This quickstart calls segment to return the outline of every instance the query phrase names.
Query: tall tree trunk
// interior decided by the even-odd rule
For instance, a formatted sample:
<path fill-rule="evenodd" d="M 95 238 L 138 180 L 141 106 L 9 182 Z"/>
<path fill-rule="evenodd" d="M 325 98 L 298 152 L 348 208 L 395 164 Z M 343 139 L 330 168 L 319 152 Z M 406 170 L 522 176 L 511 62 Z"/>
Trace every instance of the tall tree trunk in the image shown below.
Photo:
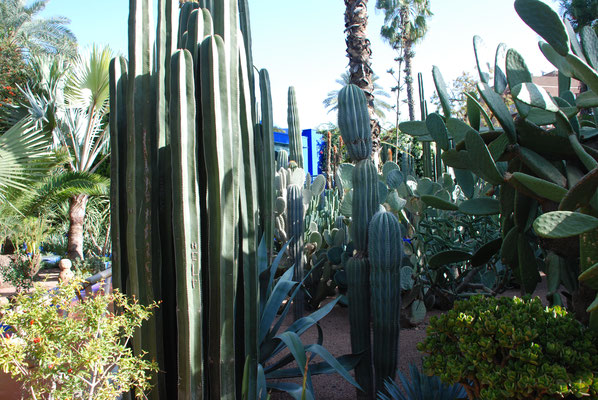
<path fill-rule="evenodd" d="M 83 260 L 83 231 L 86 209 L 86 205 L 88 201 L 88 195 L 77 195 L 69 198 L 69 220 L 70 224 L 68 234 L 67 257 L 72 260 L 79 258 Z"/>
<path fill-rule="evenodd" d="M 372 52 L 369 39 L 367 37 L 367 25 L 368 21 L 367 8 L 367 0 L 345 0 L 345 24 L 347 52 L 349 60 L 350 83 L 354 84 L 364 90 L 368 102 L 368 106 L 371 123 L 373 147 L 372 148 L 372 159 L 378 166 L 380 147 L 380 133 L 381 129 L 376 117 L 374 110 L 374 96 L 373 73 L 370 60 Z"/>
<path fill-rule="evenodd" d="M 407 92 L 407 98 L 409 118 L 410 122 L 415 120 L 414 107 L 413 83 L 412 70 L 412 59 L 414 54 L 412 50 L 413 42 L 409 40 L 406 40 L 404 49 L 405 71 L 405 80 Z"/>

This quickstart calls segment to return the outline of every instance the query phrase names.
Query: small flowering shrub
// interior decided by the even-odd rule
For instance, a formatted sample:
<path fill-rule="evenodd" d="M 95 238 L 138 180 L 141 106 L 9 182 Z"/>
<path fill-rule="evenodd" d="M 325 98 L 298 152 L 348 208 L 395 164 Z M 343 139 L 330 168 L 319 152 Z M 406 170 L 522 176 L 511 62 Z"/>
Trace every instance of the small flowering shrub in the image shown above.
<path fill-rule="evenodd" d="M 7 265 L 0 265 L 0 273 L 3 281 L 8 283 L 14 287 L 16 292 L 18 293 L 29 290 L 33 287 L 33 281 L 39 269 L 40 257 L 39 253 L 28 256 L 17 253 L 14 259 Z"/>
<path fill-rule="evenodd" d="M 503 399 L 531 399 L 598 398 L 598 337 L 577 321 L 561 307 L 544 307 L 539 299 L 501 298 L 486 298 L 477 295 L 469 300 L 457 302 L 452 310 L 441 316 L 431 318 L 426 339 L 417 346 L 419 350 L 429 355 L 424 358 L 424 369 L 427 374 L 437 375 L 446 383 L 461 383 L 466 389 L 470 399 L 498 400 Z"/>
<path fill-rule="evenodd" d="M 137 397 L 142 397 L 144 392 L 150 389 L 150 374 L 157 371 L 157 364 L 146 360 L 141 356 L 135 357 L 127 345 L 135 329 L 150 317 L 155 304 L 146 307 L 132 301 L 117 291 L 109 294 L 101 293 L 81 301 L 74 301 L 76 290 L 80 287 L 81 281 L 73 280 L 49 292 L 40 285 L 36 286 L 32 292 L 17 295 L 12 303 L 1 308 L 0 323 L 6 328 L 0 339 L 0 368 L 22 383 L 27 395 L 34 399 L 82 399 L 113 400 L 121 394 L 135 388 Z"/>

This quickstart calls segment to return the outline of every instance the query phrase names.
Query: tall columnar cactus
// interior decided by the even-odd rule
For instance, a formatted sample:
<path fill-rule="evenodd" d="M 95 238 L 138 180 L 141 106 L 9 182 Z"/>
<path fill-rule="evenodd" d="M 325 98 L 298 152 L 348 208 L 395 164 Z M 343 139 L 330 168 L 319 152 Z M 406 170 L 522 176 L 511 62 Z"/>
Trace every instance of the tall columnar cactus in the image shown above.
<path fill-rule="evenodd" d="M 170 110 L 172 139 L 172 186 L 181 189 L 173 191 L 172 225 L 174 229 L 175 255 L 175 264 L 178 312 L 177 317 L 179 358 L 178 363 L 179 377 L 178 392 L 179 398 L 197 398 L 203 396 L 203 348 L 201 335 L 194 334 L 203 330 L 201 312 L 202 308 L 200 266 L 201 262 L 200 251 L 200 201 L 197 175 L 196 156 L 197 147 L 195 97 L 193 74 L 193 58 L 187 50 L 179 50 L 172 56 L 172 77 Z"/>
<path fill-rule="evenodd" d="M 341 89 L 338 95 L 338 123 L 343 141 L 345 142 L 351 160 L 355 162 L 369 158 L 371 154 L 372 144 L 370 121 L 369 114 L 367 110 L 367 101 L 363 92 L 359 87 L 351 84 Z"/>
<path fill-rule="evenodd" d="M 374 214 L 378 211 L 379 204 L 378 187 L 378 175 L 376 167 L 371 160 L 367 159 L 358 162 L 355 167 L 353 173 L 353 191 L 352 214 L 351 235 L 356 249 L 363 254 L 367 253 L 368 231 L 369 223 Z"/>
<path fill-rule="evenodd" d="M 290 239 L 289 250 L 292 259 L 294 263 L 294 269 L 293 280 L 297 282 L 302 282 L 304 274 L 303 267 L 303 244 L 304 222 L 304 207 L 302 189 L 298 184 L 290 184 L 287 188 L 287 220 L 288 234 Z M 304 301 L 303 291 L 299 291 L 296 296 L 294 302 L 294 316 L 295 320 L 301 318 L 303 313 Z"/>
<path fill-rule="evenodd" d="M 357 392 L 359 398 L 371 398 L 374 392 L 373 381 L 373 369 L 371 363 L 370 302 L 369 270 L 370 270 L 367 258 L 350 257 L 345 266 L 348 287 L 347 294 L 349 305 L 349 312 L 351 339 L 351 349 L 354 354 L 362 354 L 361 361 L 355 366 L 355 377 L 364 392 Z"/>
<path fill-rule="evenodd" d="M 356 163 L 352 175 L 353 186 L 351 236 L 357 253 L 346 262 L 352 352 L 364 354 L 356 369 L 356 379 L 364 391 L 358 393 L 359 398 L 373 398 L 375 391 L 383 388 L 382 381 L 395 373 L 389 368 L 396 367 L 399 328 L 398 319 L 400 304 L 400 283 L 394 275 L 385 271 L 388 264 L 394 263 L 399 265 L 398 276 L 402 253 L 402 241 L 397 219 L 392 220 L 389 213 L 377 213 L 380 209 L 378 172 L 370 157 L 372 144 L 369 117 L 364 93 L 354 85 L 348 85 L 339 92 L 339 126 L 351 159 Z M 370 321 L 374 321 L 373 357 L 376 375 L 376 386 L 373 381 L 374 375 L 370 337 Z M 375 215 L 382 219 L 383 227 L 379 226 L 381 222 L 374 222 Z M 370 259 L 372 253 L 375 259 Z M 390 280 L 381 282 L 385 278 Z"/>
<path fill-rule="evenodd" d="M 256 158 L 258 160 L 258 174 L 260 189 L 259 196 L 259 201 L 261 213 L 261 224 L 266 242 L 266 247 L 269 255 L 272 256 L 273 249 L 274 227 L 274 180 L 275 168 L 273 133 L 273 118 L 271 94 L 269 75 L 267 70 L 262 69 L 259 74 L 259 83 L 261 98 L 262 121 L 258 135 L 258 144 L 256 147 Z"/>
<path fill-rule="evenodd" d="M 398 219 L 390 212 L 379 212 L 374 215 L 369 225 L 368 255 L 370 264 L 371 305 L 373 333 L 373 358 L 376 381 L 376 390 L 378 391 L 384 388 L 384 380 L 389 379 L 394 379 L 397 366 L 397 358 L 399 346 L 401 293 L 400 286 L 401 271 L 403 255 L 402 234 Z"/>
<path fill-rule="evenodd" d="M 287 118 L 288 124 L 289 148 L 289 161 L 295 161 L 299 168 L 303 168 L 303 156 L 302 135 L 299 122 L 298 110 L 295 91 L 294 87 L 289 87 L 288 92 L 288 114 Z"/>
<path fill-rule="evenodd" d="M 156 107 L 153 102 L 154 86 L 151 78 L 153 69 L 153 44 L 151 40 L 152 20 L 152 5 L 146 0 L 130 0 L 129 55 L 127 99 L 127 131 L 123 133 L 127 136 L 126 191 L 126 205 L 128 214 L 126 232 L 126 236 L 130 289 L 128 294 L 133 295 L 144 305 L 161 299 L 161 270 L 157 201 L 157 159 L 158 141 L 155 122 Z M 139 331 L 133 338 L 133 349 L 137 354 L 146 351 L 163 366 L 163 359 L 160 323 L 161 313 L 157 313 Z M 158 389 L 151 392 L 151 398 L 158 398 L 163 386 L 157 379 Z"/>
<path fill-rule="evenodd" d="M 149 0 L 130 0 L 130 57 L 127 76 L 122 60 L 112 62 L 112 144 L 119 150 L 112 159 L 113 201 L 118 210 L 112 214 L 117 247 L 115 284 L 145 304 L 155 300 L 165 300 L 157 317 L 135 335 L 133 349 L 140 356 L 144 350 L 161 365 L 158 387 L 149 395 L 154 398 L 236 398 L 241 388 L 236 382 L 238 372 L 246 360 L 249 379 L 248 398 L 256 398 L 258 349 L 259 307 L 256 247 L 257 195 L 253 136 L 256 125 L 251 66 L 247 64 L 251 57 L 245 50 L 249 32 L 248 19 L 239 20 L 238 6 L 247 11 L 247 1 L 229 0 L 204 1 L 199 4 L 185 3 L 181 9 L 177 32 L 175 12 L 179 3 L 173 0 L 159 0 L 157 41 L 154 45 L 151 32 L 153 3 Z M 244 299 L 237 295 L 238 258 L 243 256 Z M 175 52 L 174 41 L 183 49 Z M 239 326 L 245 326 L 245 332 L 236 332 Z M 234 341 L 245 339 L 244 347 Z M 245 354 L 236 353 L 236 349 L 245 349 Z"/>
<path fill-rule="evenodd" d="M 289 155 L 287 151 L 283 149 L 278 152 L 277 163 L 277 168 L 275 169 L 279 170 L 281 168 L 288 168 L 289 160 Z"/>

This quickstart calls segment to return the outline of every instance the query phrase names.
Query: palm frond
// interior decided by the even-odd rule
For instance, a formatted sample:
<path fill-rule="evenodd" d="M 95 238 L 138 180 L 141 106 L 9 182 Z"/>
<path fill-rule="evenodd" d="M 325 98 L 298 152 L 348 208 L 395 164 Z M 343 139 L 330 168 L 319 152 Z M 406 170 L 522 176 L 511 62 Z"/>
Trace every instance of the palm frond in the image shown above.
<path fill-rule="evenodd" d="M 44 158 L 51 158 L 52 154 L 49 150 L 49 143 L 46 136 L 39 130 L 35 128 L 25 120 L 21 120 L 0 137 L 0 200 L 6 200 L 6 194 L 8 189 L 29 190 L 32 182 L 39 178 L 46 171 L 39 163 Z"/>
<path fill-rule="evenodd" d="M 109 196 L 109 179 L 97 174 L 92 174 L 87 172 L 69 171 L 46 178 L 29 196 L 25 203 L 24 212 L 27 214 L 35 214 L 54 204 L 62 203 L 74 196 L 78 195 L 97 196 Z"/>
<path fill-rule="evenodd" d="M 69 105 L 81 108 L 91 108 L 96 109 L 102 107 L 108 99 L 109 93 L 109 65 L 113 55 L 112 51 L 107 47 L 101 49 L 94 45 L 89 51 L 83 54 L 79 55 L 69 75 L 65 91 L 66 100 Z"/>

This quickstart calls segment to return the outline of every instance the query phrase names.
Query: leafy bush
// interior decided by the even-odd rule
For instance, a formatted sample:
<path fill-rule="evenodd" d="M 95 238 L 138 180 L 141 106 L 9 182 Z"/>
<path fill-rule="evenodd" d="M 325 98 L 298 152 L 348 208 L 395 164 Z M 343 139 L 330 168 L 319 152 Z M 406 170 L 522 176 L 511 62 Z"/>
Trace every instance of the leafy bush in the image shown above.
<path fill-rule="evenodd" d="M 106 269 L 106 264 L 107 258 L 97 257 L 90 257 L 83 260 L 79 259 L 73 260 L 73 270 L 85 277 L 91 276 L 96 274 Z"/>
<path fill-rule="evenodd" d="M 80 289 L 81 281 L 75 280 L 67 283 L 61 283 L 57 289 L 49 292 L 41 285 L 37 285 L 32 293 L 17 295 L 12 303 L 2 308 L 0 315 L 0 326 L 11 328 L 0 336 L 0 368 L 22 383 L 24 388 L 31 398 L 42 399 L 79 399 L 112 400 L 135 387 L 137 397 L 143 397 L 143 392 L 150 389 L 150 373 L 157 371 L 157 364 L 144 359 L 143 354 L 135 357 L 128 344 L 134 330 L 150 317 L 155 304 L 146 307 L 128 299 L 117 291 L 109 294 L 101 293 L 95 296 L 87 296 L 85 301 L 73 301 L 76 291 Z M 109 305 L 120 311 L 114 312 L 109 309 Z"/>
<path fill-rule="evenodd" d="M 455 307 L 445 315 L 431 319 L 427 338 L 417 346 L 419 350 L 428 354 L 424 359 L 425 373 L 438 375 L 442 381 L 449 383 L 461 383 L 466 389 L 470 399 L 477 398 L 488 400 L 513 398 L 524 399 L 565 398 L 569 396 L 598 398 L 598 338 L 596 334 L 584 327 L 561 307 L 545 308 L 539 299 L 501 298 L 487 298 L 476 296 L 467 301 L 455 302 Z"/>
<path fill-rule="evenodd" d="M 23 292 L 33 287 L 33 280 L 39 270 L 40 261 L 40 257 L 39 253 L 28 256 L 22 255 L 18 252 L 13 260 L 7 265 L 0 265 L 0 273 L 3 281 L 8 283 L 14 287 L 17 293 Z"/>

